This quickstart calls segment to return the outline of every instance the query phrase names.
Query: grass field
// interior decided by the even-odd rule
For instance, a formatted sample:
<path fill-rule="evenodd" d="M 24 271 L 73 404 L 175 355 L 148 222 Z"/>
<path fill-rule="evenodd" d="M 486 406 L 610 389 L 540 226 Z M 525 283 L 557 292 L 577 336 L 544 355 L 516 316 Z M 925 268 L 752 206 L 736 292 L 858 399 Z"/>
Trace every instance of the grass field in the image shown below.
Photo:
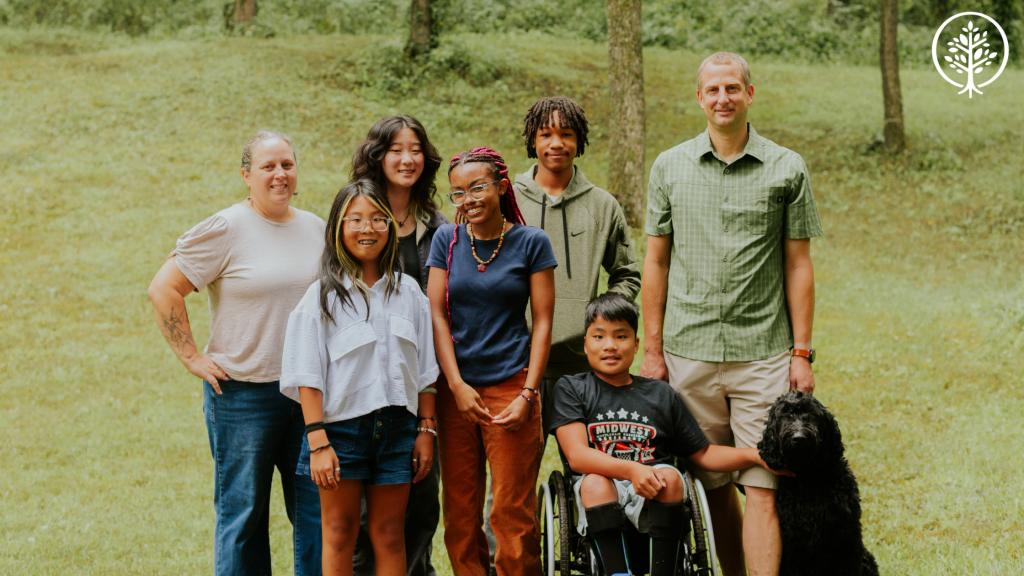
<path fill-rule="evenodd" d="M 505 153 L 515 172 L 528 166 L 518 134 L 525 109 L 536 96 L 560 92 L 580 99 L 592 120 L 592 146 L 580 163 L 590 179 L 601 186 L 607 177 L 607 59 L 604 45 L 539 36 L 467 37 L 463 42 L 482 58 L 499 58 L 506 71 L 494 82 L 448 76 L 404 88 L 402 99 L 352 77 L 361 50 L 383 39 L 366 37 L 241 38 L 189 43 L 0 28 L 0 172 L 5 190 L 0 221 L 0 574 L 200 574 L 212 571 L 212 465 L 202 417 L 200 384 L 177 362 L 155 328 L 145 288 L 180 233 L 214 212 L 246 197 L 238 166 L 243 139 L 264 126 L 287 131 L 300 147 L 299 207 L 323 215 L 346 176 L 351 152 L 374 120 L 394 112 L 410 113 L 422 119 L 443 156 L 483 143 Z M 904 70 L 902 78 L 911 149 L 903 158 L 889 159 L 870 150 L 883 118 L 878 69 L 753 61 L 756 100 L 750 116 L 759 133 L 801 153 L 808 162 L 826 236 L 813 242 L 817 287 L 817 396 L 837 414 L 862 491 L 866 540 L 886 574 L 1023 574 L 1021 496 L 1024 491 L 1024 402 L 1022 235 L 1024 224 L 1024 111 L 1019 102 L 1024 73 L 1011 68 L 978 99 L 963 99 L 932 70 Z M 660 151 L 696 135 L 706 122 L 693 100 L 693 75 L 702 56 L 656 49 L 646 51 L 649 165 Z M 277 574 L 291 572 L 290 530 L 282 506 L 275 504 L 271 530 Z M 197 340 L 205 341 L 209 325 L 204 293 L 188 298 Z M 442 574 L 450 574 L 439 538 L 435 560 Z M 555 462 L 549 449 L 544 477 Z"/>

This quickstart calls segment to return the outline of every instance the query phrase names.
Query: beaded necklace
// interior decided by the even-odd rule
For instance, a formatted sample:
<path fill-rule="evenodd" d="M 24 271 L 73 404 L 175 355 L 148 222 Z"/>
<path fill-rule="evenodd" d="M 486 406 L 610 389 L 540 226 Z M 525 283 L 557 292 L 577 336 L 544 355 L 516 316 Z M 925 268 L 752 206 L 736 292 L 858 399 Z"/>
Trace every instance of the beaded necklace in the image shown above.
<path fill-rule="evenodd" d="M 506 221 L 503 215 L 502 220 L 503 221 L 498 245 L 489 260 L 485 262 L 478 257 L 475 247 L 475 241 L 471 223 L 467 223 L 467 231 L 470 239 L 472 252 L 474 259 L 479 263 L 477 268 L 479 272 L 484 272 L 489 264 L 494 261 L 498 254 L 502 245 L 505 232 L 505 227 Z"/>

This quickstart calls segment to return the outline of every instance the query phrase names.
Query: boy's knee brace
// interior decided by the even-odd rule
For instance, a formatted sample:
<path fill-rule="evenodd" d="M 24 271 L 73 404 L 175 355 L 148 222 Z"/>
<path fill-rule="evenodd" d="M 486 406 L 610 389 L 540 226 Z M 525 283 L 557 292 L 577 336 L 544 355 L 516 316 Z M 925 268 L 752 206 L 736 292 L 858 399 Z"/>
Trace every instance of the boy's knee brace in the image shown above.
<path fill-rule="evenodd" d="M 588 532 L 593 535 L 610 531 L 620 532 L 625 529 L 628 519 L 621 504 L 617 502 L 612 502 L 587 508 L 585 510 L 588 528 Z"/>
<path fill-rule="evenodd" d="M 676 574 L 680 542 L 686 534 L 689 523 L 688 508 L 684 502 L 672 503 L 665 503 L 651 500 L 648 505 L 648 510 L 650 545 L 650 558 L 651 576 L 672 576 Z"/>
<path fill-rule="evenodd" d="M 628 565 L 627 555 L 623 533 L 627 525 L 628 521 L 622 506 L 617 502 L 613 502 L 585 508 L 588 533 L 595 543 L 605 571 L 608 575 L 625 574 L 631 574 Z"/>
<path fill-rule="evenodd" d="M 687 531 L 689 516 L 689 509 L 684 501 L 673 503 L 665 503 L 657 501 L 650 501 L 648 505 L 649 533 L 650 537 L 669 540 L 681 540 Z"/>

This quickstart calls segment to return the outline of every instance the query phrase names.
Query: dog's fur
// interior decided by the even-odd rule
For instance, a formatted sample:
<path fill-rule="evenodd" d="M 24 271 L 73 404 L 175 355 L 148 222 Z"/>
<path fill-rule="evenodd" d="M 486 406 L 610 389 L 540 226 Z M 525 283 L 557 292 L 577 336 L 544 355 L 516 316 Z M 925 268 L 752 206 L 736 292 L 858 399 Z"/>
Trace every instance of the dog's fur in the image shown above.
<path fill-rule="evenodd" d="M 781 576 L 877 576 L 878 570 L 874 557 L 864 546 L 862 541 L 860 497 L 856 480 L 845 458 L 840 429 L 835 419 L 822 404 L 812 396 L 799 391 L 792 391 L 780 397 L 771 409 L 764 434 L 758 445 L 761 457 L 773 469 L 787 469 L 795 473 L 795 477 L 780 476 L 776 500 L 782 543 Z"/>

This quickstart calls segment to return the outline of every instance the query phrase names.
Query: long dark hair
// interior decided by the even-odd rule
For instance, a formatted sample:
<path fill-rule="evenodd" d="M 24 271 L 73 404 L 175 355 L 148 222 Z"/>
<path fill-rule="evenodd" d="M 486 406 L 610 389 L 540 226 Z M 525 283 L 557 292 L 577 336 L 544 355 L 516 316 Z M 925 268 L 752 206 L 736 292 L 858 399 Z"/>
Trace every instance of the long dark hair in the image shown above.
<path fill-rule="evenodd" d="M 366 138 L 357 148 L 353 157 L 351 180 L 371 180 L 386 193 L 388 184 L 383 168 L 383 160 L 397 134 L 405 128 L 413 129 L 419 139 L 424 159 L 423 172 L 412 187 L 410 198 L 410 208 L 421 221 L 428 222 L 433 219 L 438 211 L 436 200 L 437 192 L 435 178 L 442 161 L 441 157 L 430 141 L 422 124 L 413 117 L 406 115 L 395 115 L 380 120 L 371 128 Z"/>
<path fill-rule="evenodd" d="M 495 179 L 506 184 L 505 192 L 502 196 L 499 205 L 500 211 L 506 221 L 525 226 L 526 222 L 520 211 L 511 182 L 508 177 L 508 168 L 503 158 L 493 149 L 486 147 L 478 147 L 462 152 L 451 159 L 448 171 L 449 181 L 452 170 L 457 166 L 469 163 L 481 163 L 488 164 Z M 457 209 L 452 241 L 449 243 L 446 264 L 446 307 L 448 315 L 450 335 L 453 341 L 457 343 L 451 333 L 451 310 L 449 294 L 449 283 L 452 253 L 458 238 L 459 225 L 467 222 L 463 213 Z"/>
<path fill-rule="evenodd" d="M 344 217 L 351 202 L 358 196 L 363 196 L 392 221 L 385 247 L 380 257 L 380 268 L 386 283 L 384 299 L 388 299 L 399 287 L 399 248 L 393 213 L 385 193 L 371 180 L 359 180 L 348 184 L 339 191 L 334 201 L 326 224 L 325 235 L 325 246 L 319 263 L 320 289 L 320 309 L 325 318 L 333 322 L 334 318 L 328 305 L 328 294 L 335 292 L 342 306 L 353 306 L 349 290 L 344 289 L 343 276 L 348 275 L 355 290 L 359 292 L 367 304 L 367 318 L 369 313 L 368 288 L 362 280 L 364 270 L 344 245 L 343 240 Z"/>

